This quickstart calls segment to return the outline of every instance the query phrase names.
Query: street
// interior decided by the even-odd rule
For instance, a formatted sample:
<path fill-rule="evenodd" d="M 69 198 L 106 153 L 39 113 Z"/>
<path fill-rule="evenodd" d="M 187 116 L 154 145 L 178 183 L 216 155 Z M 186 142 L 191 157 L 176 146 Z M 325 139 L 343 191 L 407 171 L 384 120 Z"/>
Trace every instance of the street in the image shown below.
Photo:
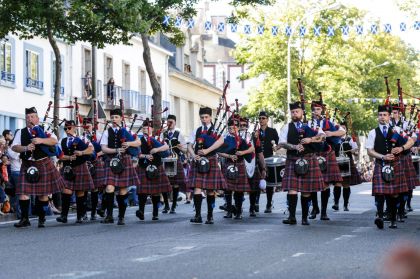
<path fill-rule="evenodd" d="M 244 217 L 242 221 L 223 219 L 224 213 L 217 208 L 224 202 L 218 198 L 214 225 L 191 225 L 188 220 L 193 214 L 193 206 L 181 202 L 176 215 L 159 214 L 160 221 L 151 222 L 151 205 L 146 206 L 146 222 L 140 222 L 134 215 L 136 208 L 132 207 L 127 210 L 125 226 L 103 225 L 97 221 L 79 225 L 74 224 L 75 216 L 71 215 L 68 225 L 57 223 L 54 216 L 49 216 L 45 229 L 38 229 L 36 219 L 32 220 L 32 227 L 25 229 L 16 229 L 10 221 L 0 223 L 1 245 L 1 278 L 157 278 L 161 279 L 168 278 L 378 278 L 382 259 L 389 249 L 402 240 L 420 244 L 420 191 L 416 191 L 413 200 L 414 212 L 410 213 L 405 223 L 398 223 L 398 230 L 389 230 L 387 222 L 384 230 L 378 230 L 373 223 L 375 212 L 373 198 L 370 194 L 370 183 L 365 183 L 352 188 L 350 200 L 350 212 L 335 212 L 331 210 L 332 200 L 331 196 L 328 214 L 332 221 L 310 220 L 311 226 L 290 226 L 281 224 L 286 208 L 286 193 L 276 193 L 274 197 L 274 210 L 272 214 L 259 213 L 258 218 L 248 218 L 248 196 L 244 204 Z M 265 208 L 265 195 L 261 195 L 260 209 Z M 296 218 L 300 219 L 300 202 Z M 206 207 L 203 202 L 203 219 Z"/>

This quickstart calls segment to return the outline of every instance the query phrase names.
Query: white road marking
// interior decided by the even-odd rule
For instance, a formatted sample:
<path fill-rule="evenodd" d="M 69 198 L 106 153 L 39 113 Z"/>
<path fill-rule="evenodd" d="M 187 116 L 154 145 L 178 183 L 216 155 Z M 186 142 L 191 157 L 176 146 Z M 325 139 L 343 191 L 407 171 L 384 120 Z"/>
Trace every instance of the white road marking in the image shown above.
<path fill-rule="evenodd" d="M 298 252 L 300 253 L 296 253 L 290 257 L 299 257 L 308 253 L 304 253 Z"/>
<path fill-rule="evenodd" d="M 342 239 L 352 238 L 356 237 L 356 235 L 343 235 L 339 237 L 334 239 L 335 241 L 344 240 Z"/>
<path fill-rule="evenodd" d="M 86 278 L 99 275 L 106 273 L 102 271 L 78 271 L 76 272 L 53 274 L 48 277 L 53 278 L 68 278 L 77 279 Z"/>
<path fill-rule="evenodd" d="M 170 250 L 174 250 L 179 252 L 176 252 L 164 255 L 153 255 L 145 257 L 137 258 L 133 259 L 132 261 L 136 262 L 145 263 L 152 262 L 163 259 L 173 257 L 187 253 L 197 247 L 195 246 L 176 246 L 178 247 L 174 247 Z"/>

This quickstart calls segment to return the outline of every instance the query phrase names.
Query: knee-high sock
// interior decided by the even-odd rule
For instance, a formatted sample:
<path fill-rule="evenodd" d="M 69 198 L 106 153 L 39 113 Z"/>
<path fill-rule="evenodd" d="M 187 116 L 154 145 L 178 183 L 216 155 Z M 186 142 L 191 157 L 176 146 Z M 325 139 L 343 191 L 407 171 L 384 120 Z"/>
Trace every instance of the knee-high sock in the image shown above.
<path fill-rule="evenodd" d="M 390 216 L 391 221 L 396 221 L 397 211 L 397 209 L 398 197 L 388 196 L 385 197 L 388 199 L 388 203 Z"/>
<path fill-rule="evenodd" d="M 193 200 L 194 202 L 195 212 L 195 216 L 197 217 L 201 217 L 201 211 L 202 199 L 202 195 L 200 194 L 194 194 Z"/>
<path fill-rule="evenodd" d="M 159 211 L 160 196 L 152 196 L 153 213 L 153 217 L 157 217 L 159 212 L 158 209 Z"/>
<path fill-rule="evenodd" d="M 302 195 L 301 194 L 301 199 L 302 215 L 302 219 L 307 219 L 309 212 L 310 197 L 306 197 Z"/>
<path fill-rule="evenodd" d="M 407 206 L 410 207 L 411 207 L 411 202 L 413 194 L 413 190 L 409 190 L 408 195 L 407 202 Z"/>
<path fill-rule="evenodd" d="M 19 204 L 21 211 L 21 219 L 29 219 L 29 211 L 30 201 L 29 199 L 27 200 L 19 200 Z"/>
<path fill-rule="evenodd" d="M 344 187 L 343 190 L 343 196 L 344 202 L 344 206 L 347 206 L 348 205 L 351 192 L 351 191 L 350 187 Z"/>
<path fill-rule="evenodd" d="M 334 203 L 337 204 L 338 204 L 341 196 L 341 187 L 335 186 L 334 187 L 333 191 L 334 199 Z M 344 192 L 344 190 L 342 191 Z M 344 193 L 342 194 L 344 195 Z"/>
<path fill-rule="evenodd" d="M 175 209 L 177 205 L 177 201 L 179 192 L 179 187 L 177 187 L 175 188 L 174 186 L 173 191 L 173 196 L 172 205 L 172 209 Z"/>
<path fill-rule="evenodd" d="M 311 192 L 311 200 L 313 208 L 314 209 L 315 209 L 319 210 L 318 199 L 318 193 L 316 192 Z"/>
<path fill-rule="evenodd" d="M 145 206 L 147 201 L 147 194 L 138 194 L 139 204 L 139 211 L 143 212 L 143 214 L 145 210 Z"/>
<path fill-rule="evenodd" d="M 91 192 L 91 214 L 93 217 L 96 213 L 97 206 L 98 204 L 98 193 L 97 191 L 95 192 Z"/>
<path fill-rule="evenodd" d="M 46 211 L 48 207 L 48 201 L 41 201 L 38 199 L 36 199 L 36 205 L 38 216 L 40 220 L 44 220 L 45 219 Z"/>
<path fill-rule="evenodd" d="M 227 211 L 230 212 L 232 211 L 232 191 L 225 191 L 225 195 L 224 195 L 226 203 Z"/>
<path fill-rule="evenodd" d="M 164 202 L 165 208 L 169 208 L 169 193 L 167 192 L 166 192 L 162 193 L 162 194 Z"/>
<path fill-rule="evenodd" d="M 107 216 L 111 216 L 112 218 L 113 214 L 114 198 L 114 192 L 110 193 L 106 193 L 107 197 L 106 196 L 106 200 Z"/>
<path fill-rule="evenodd" d="M 242 212 L 242 206 L 243 202 L 244 194 L 243 192 L 237 192 L 235 191 L 234 195 L 236 211 L 237 211 L 237 214 L 241 214 Z"/>
<path fill-rule="evenodd" d="M 256 199 L 257 197 L 257 193 L 256 191 L 252 191 L 250 192 L 249 192 L 250 208 L 250 210 L 255 210 Z"/>
<path fill-rule="evenodd" d="M 385 197 L 382 195 L 377 195 L 379 196 L 375 196 L 375 204 L 377 208 L 378 217 L 381 218 L 383 218 L 384 214 L 384 209 Z"/>
<path fill-rule="evenodd" d="M 62 193 L 62 205 L 61 216 L 67 218 L 69 210 L 71 197 L 72 195 L 70 194 Z"/>
<path fill-rule="evenodd" d="M 297 194 L 287 194 L 287 198 L 289 211 L 289 219 L 296 219 L 296 210 L 298 197 Z"/>
<path fill-rule="evenodd" d="M 85 202 L 84 196 L 80 196 L 80 197 L 76 195 L 76 199 L 77 215 L 77 219 L 81 219 L 84 215 L 84 206 L 85 208 L 84 200 Z"/>
<path fill-rule="evenodd" d="M 326 214 L 327 210 L 328 202 L 328 200 L 330 196 L 330 188 L 327 188 L 327 189 L 321 192 L 321 214 Z"/>
<path fill-rule="evenodd" d="M 103 192 L 102 193 L 101 208 L 102 211 L 105 211 L 107 207 L 107 200 L 106 202 L 107 197 L 107 193 Z"/>
<path fill-rule="evenodd" d="M 260 196 L 261 194 L 261 190 L 258 190 L 256 193 L 256 204 L 259 204 Z"/>
<path fill-rule="evenodd" d="M 128 194 L 124 194 L 126 195 L 117 195 L 117 201 L 118 205 L 119 213 L 118 217 L 120 218 L 124 218 L 127 206 L 128 200 Z"/>
<path fill-rule="evenodd" d="M 267 199 L 267 203 L 266 207 L 271 207 L 272 205 L 272 201 L 274 193 L 274 191 L 275 187 L 267 187 L 266 190 Z"/>
<path fill-rule="evenodd" d="M 207 198 L 207 217 L 208 219 L 213 218 L 213 209 L 215 205 L 215 195 L 208 195 Z"/>
<path fill-rule="evenodd" d="M 406 193 L 401 193 L 398 198 L 397 206 L 398 210 L 398 215 L 400 216 L 404 216 L 405 214 L 405 205 L 408 198 L 408 192 L 404 192 Z"/>

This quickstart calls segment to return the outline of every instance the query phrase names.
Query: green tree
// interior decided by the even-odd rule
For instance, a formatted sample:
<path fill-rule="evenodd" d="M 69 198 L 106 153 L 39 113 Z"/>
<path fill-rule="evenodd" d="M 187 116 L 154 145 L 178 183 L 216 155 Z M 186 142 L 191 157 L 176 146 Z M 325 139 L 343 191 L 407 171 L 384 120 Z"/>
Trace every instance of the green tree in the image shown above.
<path fill-rule="evenodd" d="M 367 34 L 366 29 L 363 36 L 356 35 L 354 29 L 363 21 L 364 13 L 356 8 L 343 8 L 336 10 L 323 11 L 313 17 L 310 22 L 301 23 L 307 27 L 305 36 L 300 36 L 297 29 L 291 41 L 292 100 L 298 100 L 299 96 L 295 84 L 298 77 L 303 79 L 306 91 L 306 100 L 313 100 L 318 98 L 318 92 L 323 92 L 324 100 L 332 111 L 337 106 L 343 116 L 345 112 L 350 111 L 353 117 L 356 130 L 366 131 L 374 124 L 375 118 L 376 104 L 369 103 L 361 104 L 348 103 L 349 98 L 385 98 L 385 86 L 383 78 L 387 74 L 390 78 L 394 96 L 396 98 L 395 79 L 401 77 L 405 92 L 414 92 L 420 87 L 415 78 L 415 64 L 418 59 L 418 54 L 398 37 L 381 32 L 375 35 Z M 268 10 L 262 9 L 252 13 L 248 11 L 242 12 L 252 16 L 252 20 L 256 23 L 264 23 L 266 27 L 265 33 L 261 36 L 243 37 L 238 45 L 234 55 L 239 63 L 247 65 L 248 69 L 242 77 L 244 79 L 263 76 L 264 80 L 259 88 L 251 93 L 250 102 L 243 110 L 252 117 L 262 108 L 272 111 L 278 120 L 283 120 L 287 109 L 286 99 L 287 83 L 287 37 L 282 29 L 278 36 L 271 36 L 271 26 L 288 26 L 300 19 L 305 12 L 313 8 L 316 2 L 303 3 L 295 1 L 287 1 L 287 3 L 278 4 Z M 351 29 L 349 36 L 343 36 L 339 27 L 348 25 Z M 335 36 L 327 36 L 327 26 L 335 26 Z M 322 26 L 321 35 L 316 37 L 312 29 L 315 26 Z M 375 67 L 386 61 L 391 62 L 387 67 Z"/>

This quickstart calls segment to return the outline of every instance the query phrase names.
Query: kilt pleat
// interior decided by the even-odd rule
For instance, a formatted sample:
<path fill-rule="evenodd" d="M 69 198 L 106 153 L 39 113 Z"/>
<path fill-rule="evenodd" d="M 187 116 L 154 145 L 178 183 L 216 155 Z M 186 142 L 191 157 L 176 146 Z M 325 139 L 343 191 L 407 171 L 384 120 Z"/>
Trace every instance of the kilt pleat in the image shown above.
<path fill-rule="evenodd" d="M 238 175 L 237 179 L 233 180 L 228 179 L 226 175 L 227 169 L 227 167 L 231 164 L 229 163 L 224 165 L 223 169 L 222 167 L 223 174 L 225 178 L 226 184 L 226 190 L 242 192 L 246 192 L 250 191 L 250 186 L 249 184 L 245 165 L 244 160 L 243 160 L 236 162 L 236 166 L 238 169 Z"/>
<path fill-rule="evenodd" d="M 261 173 L 258 166 L 257 167 L 256 165 L 255 170 L 253 177 L 249 178 L 248 177 L 248 181 L 250 186 L 250 191 L 256 191 L 260 190 L 259 186 L 261 178 Z"/>
<path fill-rule="evenodd" d="M 296 160 L 301 157 L 291 157 L 286 159 L 285 169 L 285 173 L 282 182 L 282 190 L 285 191 L 294 190 L 300 192 L 316 192 L 324 190 L 324 182 L 323 177 L 320 170 L 318 161 L 315 154 L 308 154 L 303 157 L 309 162 L 309 171 L 303 176 L 298 176 L 295 174 L 294 167 Z"/>
<path fill-rule="evenodd" d="M 321 172 L 325 183 L 341 182 L 343 181 L 338 164 L 336 158 L 334 149 L 329 151 L 323 152 L 318 153 L 318 155 L 324 157 L 326 160 L 327 167 L 325 172 Z"/>
<path fill-rule="evenodd" d="M 60 192 L 65 188 L 65 182 L 64 180 L 50 158 L 48 158 L 38 161 L 22 161 L 20 173 L 16 190 L 16 195 L 35 195 L 39 196 L 52 194 Z M 32 166 L 35 166 L 39 170 L 40 174 L 40 180 L 36 183 L 31 183 L 26 180 L 25 176 L 27 169 Z"/>
<path fill-rule="evenodd" d="M 148 179 L 146 175 L 146 169 L 141 167 L 136 168 L 140 183 L 137 187 L 137 193 L 140 194 L 158 194 L 166 192 L 170 192 L 172 189 L 168 178 L 165 173 L 163 166 L 158 166 L 159 172 L 159 176 L 155 179 Z"/>
<path fill-rule="evenodd" d="M 177 165 L 177 174 L 174 176 L 168 176 L 169 181 L 172 186 L 177 185 L 181 188 L 179 189 L 185 189 L 186 183 L 186 179 L 183 166 L 180 160 L 178 158 Z"/>
<path fill-rule="evenodd" d="M 93 181 L 88 168 L 86 162 L 82 164 L 77 166 L 72 167 L 73 171 L 75 174 L 75 179 L 72 181 L 65 180 L 63 174 L 63 167 L 61 170 L 61 175 L 62 175 L 66 185 L 65 188 L 74 191 L 89 191 L 94 188 L 94 186 Z"/>
<path fill-rule="evenodd" d="M 191 163 L 191 168 L 189 172 L 189 176 L 188 187 L 191 188 L 197 188 L 211 190 L 222 190 L 226 188 L 226 184 L 225 179 L 219 166 L 217 160 L 216 155 L 214 155 L 206 158 L 209 160 L 210 167 L 210 171 L 207 173 L 199 173 L 197 170 L 197 163 L 195 162 Z"/>
<path fill-rule="evenodd" d="M 350 157 L 350 171 L 351 175 L 346 177 L 343 177 L 343 184 L 350 186 L 357 185 L 362 183 L 362 179 L 358 170 L 357 170 L 352 154 Z"/>
<path fill-rule="evenodd" d="M 92 162 L 95 168 L 95 175 L 93 176 L 92 177 L 94 183 L 94 187 L 97 189 L 103 189 L 106 184 L 106 173 L 105 164 L 102 158 L 99 158 Z"/>
<path fill-rule="evenodd" d="M 415 186 L 420 186 L 420 182 L 417 176 L 411 156 L 411 154 L 407 154 L 405 155 L 401 155 L 400 158 L 400 164 L 401 164 L 405 174 L 407 184 L 410 190 L 414 189 L 417 187 Z"/>
<path fill-rule="evenodd" d="M 117 187 L 123 187 L 136 186 L 140 185 L 140 181 L 138 177 L 137 172 L 135 168 L 132 163 L 131 156 L 125 154 L 122 158 L 122 162 L 125 168 L 121 174 L 116 174 L 112 172 L 110 166 L 109 168 L 109 163 L 111 159 L 109 156 L 105 162 L 105 173 L 106 179 L 105 181 L 106 185 L 111 185 Z"/>
<path fill-rule="evenodd" d="M 391 182 L 386 182 L 383 180 L 381 172 L 382 168 L 382 164 L 378 159 L 375 163 L 373 176 L 372 181 L 372 195 L 395 194 L 397 194 L 409 191 L 409 188 L 406 181 L 405 175 L 405 171 L 402 165 L 397 161 L 393 164 L 394 170 L 394 180 Z"/>

